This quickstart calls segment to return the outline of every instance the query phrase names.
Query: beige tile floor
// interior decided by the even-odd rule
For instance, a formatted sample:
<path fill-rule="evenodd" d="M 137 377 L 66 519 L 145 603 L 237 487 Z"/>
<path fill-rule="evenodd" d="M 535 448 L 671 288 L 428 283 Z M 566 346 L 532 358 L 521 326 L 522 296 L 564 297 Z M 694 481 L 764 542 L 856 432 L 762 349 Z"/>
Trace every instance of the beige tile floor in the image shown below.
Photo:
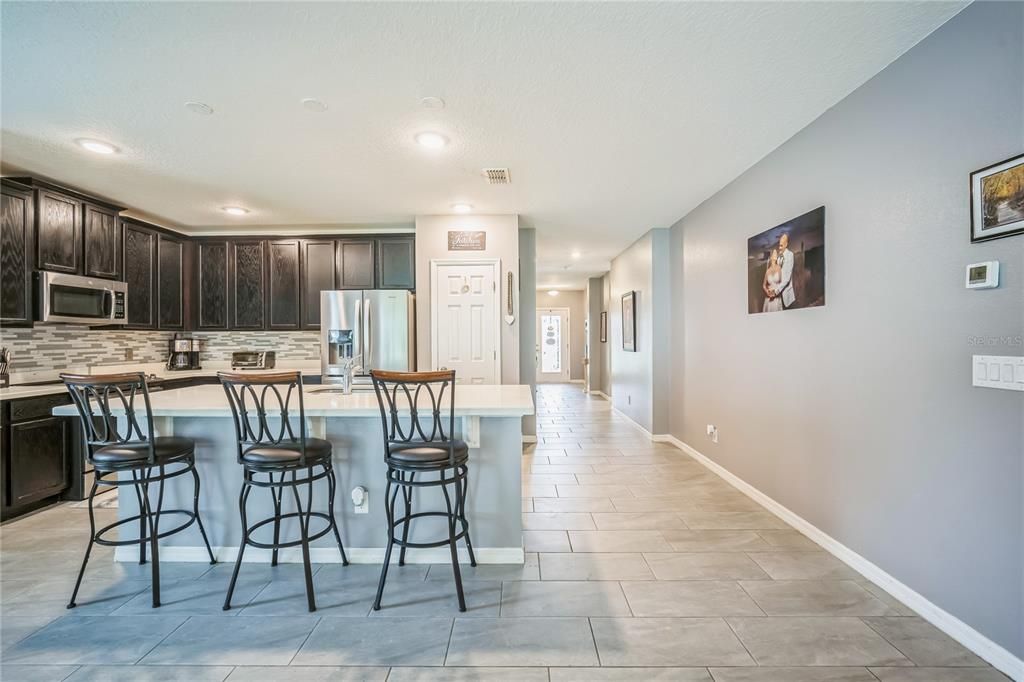
<path fill-rule="evenodd" d="M 220 611 L 230 565 L 163 564 L 164 607 L 148 609 L 148 573 L 137 566 L 112 564 L 109 551 L 97 551 L 76 610 L 63 609 L 80 559 L 87 522 L 85 511 L 64 505 L 0 527 L 0 656 L 3 680 L 479 680 L 675 680 L 727 682 L 987 682 L 1007 679 L 879 589 L 670 445 L 651 443 L 599 398 L 584 395 L 577 385 L 546 385 L 538 388 L 538 441 L 523 456 L 525 566 L 464 566 L 469 613 L 457 612 L 449 566 L 407 566 L 390 579 L 384 610 L 371 616 L 370 606 L 378 567 L 325 565 L 314 574 L 320 611 L 305 612 L 301 574 L 294 565 L 250 571 L 236 590 L 236 610 Z"/>

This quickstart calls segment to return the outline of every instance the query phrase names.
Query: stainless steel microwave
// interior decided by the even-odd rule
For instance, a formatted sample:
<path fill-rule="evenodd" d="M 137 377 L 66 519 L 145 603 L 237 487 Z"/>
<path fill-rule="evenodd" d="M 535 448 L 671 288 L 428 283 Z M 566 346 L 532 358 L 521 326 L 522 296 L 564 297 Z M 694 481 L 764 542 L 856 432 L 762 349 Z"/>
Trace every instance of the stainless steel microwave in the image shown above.
<path fill-rule="evenodd" d="M 126 323 L 127 285 L 123 282 L 41 271 L 38 275 L 37 288 L 37 320 L 44 323 L 64 323 L 90 325 L 117 325 Z"/>

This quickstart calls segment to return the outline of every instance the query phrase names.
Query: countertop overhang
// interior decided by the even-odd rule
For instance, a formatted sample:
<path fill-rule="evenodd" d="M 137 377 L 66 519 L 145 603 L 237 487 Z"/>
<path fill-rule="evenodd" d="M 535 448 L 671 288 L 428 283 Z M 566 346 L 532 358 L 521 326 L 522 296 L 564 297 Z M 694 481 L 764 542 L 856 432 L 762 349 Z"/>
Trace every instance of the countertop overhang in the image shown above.
<path fill-rule="evenodd" d="M 455 392 L 455 417 L 518 417 L 535 414 L 532 394 L 529 385 L 457 385 Z M 206 385 L 154 393 L 149 396 L 153 417 L 186 417 L 203 418 L 232 416 L 223 387 L 214 385 Z M 313 385 L 304 387 L 303 399 L 306 417 L 380 417 L 380 412 L 375 393 L 371 391 L 354 392 L 348 395 L 321 390 L 324 386 Z M 77 410 L 72 404 L 55 408 L 53 415 L 77 415 Z M 112 409 L 113 414 L 121 414 L 124 410 Z M 293 402 L 292 409 L 297 409 Z"/>

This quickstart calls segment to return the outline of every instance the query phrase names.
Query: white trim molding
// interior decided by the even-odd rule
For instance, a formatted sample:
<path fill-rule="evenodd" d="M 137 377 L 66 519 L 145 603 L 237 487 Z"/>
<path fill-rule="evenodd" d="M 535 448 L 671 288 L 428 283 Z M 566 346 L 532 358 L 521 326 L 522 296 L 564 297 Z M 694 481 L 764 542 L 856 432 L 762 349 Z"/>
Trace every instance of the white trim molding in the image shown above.
<path fill-rule="evenodd" d="M 477 564 L 525 564 L 525 550 L 521 547 L 474 548 Z M 205 546 L 161 546 L 159 550 L 161 562 L 210 562 Z M 446 547 L 423 549 L 409 548 L 405 562 L 417 564 L 443 564 L 452 562 L 450 550 Z M 384 548 L 346 548 L 346 555 L 351 564 L 383 564 Z M 311 547 L 310 552 L 311 563 L 342 563 L 339 550 L 323 547 Z M 243 563 L 270 563 L 272 550 L 249 547 L 244 554 Z M 115 548 L 115 562 L 138 562 L 138 545 L 129 545 Z M 217 546 L 212 548 L 214 555 L 220 563 L 233 562 L 237 559 L 238 547 Z M 296 547 L 279 550 L 279 563 L 302 563 L 301 549 Z M 463 547 L 458 549 L 460 563 L 469 564 L 468 551 Z"/>
<path fill-rule="evenodd" d="M 649 439 L 656 442 L 660 437 L 653 434 L 646 428 L 624 412 L 612 404 L 612 409 L 614 413 L 623 418 L 632 426 L 639 430 Z"/>
<path fill-rule="evenodd" d="M 523 434 L 522 439 L 523 443 L 532 444 L 538 442 L 538 437 L 535 435 L 527 435 Z"/>
<path fill-rule="evenodd" d="M 1018 682 L 1024 680 L 1024 661 L 1009 651 L 948 612 L 862 556 L 692 447 L 670 434 L 652 435 L 653 441 L 670 443 L 690 456 L 738 490 L 805 535 L 824 549 L 913 610 L 926 620 L 1002 672 Z"/>
<path fill-rule="evenodd" d="M 611 398 L 601 390 L 593 389 L 588 392 L 592 395 L 597 395 L 608 401 L 611 402 Z"/>

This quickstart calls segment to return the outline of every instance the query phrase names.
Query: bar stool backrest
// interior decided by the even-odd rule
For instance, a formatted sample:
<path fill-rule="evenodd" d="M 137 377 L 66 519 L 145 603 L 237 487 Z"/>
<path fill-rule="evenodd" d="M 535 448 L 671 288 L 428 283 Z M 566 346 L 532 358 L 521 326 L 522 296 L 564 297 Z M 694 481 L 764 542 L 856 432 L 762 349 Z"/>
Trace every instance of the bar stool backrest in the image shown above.
<path fill-rule="evenodd" d="M 143 372 L 117 373 L 116 374 L 92 375 L 60 374 L 64 382 L 79 413 L 90 463 L 95 451 L 100 447 L 117 444 L 148 444 L 148 463 L 153 464 L 156 458 L 152 440 L 153 424 L 148 387 Z M 136 400 L 140 395 L 145 411 L 146 430 L 142 429 L 136 413 Z M 119 428 L 117 416 L 112 413 L 117 409 L 122 409 L 125 414 L 123 430 Z"/>
<path fill-rule="evenodd" d="M 304 409 L 302 375 L 297 371 L 254 374 L 247 373 L 217 372 L 232 411 L 238 444 L 238 459 L 241 464 L 243 453 L 252 448 L 262 446 L 276 446 L 285 443 L 300 446 L 300 465 L 305 464 L 306 427 Z M 298 415 L 292 409 L 293 401 L 298 403 Z M 276 428 L 272 427 L 271 421 L 279 421 Z"/>
<path fill-rule="evenodd" d="M 450 460 L 454 463 L 454 408 L 455 370 L 424 372 L 399 372 L 372 370 L 370 374 L 380 409 L 384 435 L 385 457 L 389 457 L 392 446 L 419 442 L 445 445 L 449 450 Z"/>

